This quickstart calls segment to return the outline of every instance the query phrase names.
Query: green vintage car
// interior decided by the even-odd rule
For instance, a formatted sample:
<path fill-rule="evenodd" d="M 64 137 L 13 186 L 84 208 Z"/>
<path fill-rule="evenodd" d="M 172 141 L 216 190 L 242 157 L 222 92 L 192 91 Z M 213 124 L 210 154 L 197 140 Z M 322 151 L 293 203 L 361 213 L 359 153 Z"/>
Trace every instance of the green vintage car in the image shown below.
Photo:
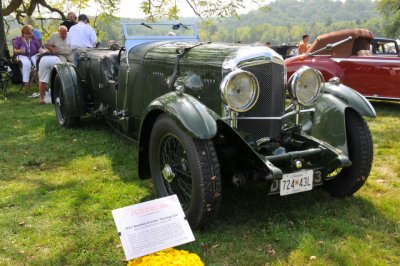
<path fill-rule="evenodd" d="M 216 217 L 222 199 L 221 190 L 222 184 L 232 184 L 237 186 L 260 182 L 265 182 L 265 194 L 279 194 L 283 196 L 312 190 L 318 186 L 323 186 L 335 197 L 351 196 L 362 187 L 369 175 L 373 159 L 373 145 L 370 130 L 362 116 L 375 117 L 376 113 L 368 101 L 358 93 L 333 79 L 325 83 L 320 72 L 308 67 L 300 68 L 286 84 L 286 70 L 283 59 L 271 49 L 246 45 L 198 42 L 196 26 L 179 24 L 142 24 L 123 24 L 125 45 L 118 50 L 102 49 L 80 49 L 78 66 L 66 63 L 54 66 L 51 77 L 52 99 L 55 106 L 57 120 L 61 126 L 72 127 L 77 125 L 79 118 L 88 114 L 103 117 L 116 129 L 138 143 L 138 176 L 143 179 L 152 177 L 157 197 L 177 194 L 192 228 L 204 227 Z"/>

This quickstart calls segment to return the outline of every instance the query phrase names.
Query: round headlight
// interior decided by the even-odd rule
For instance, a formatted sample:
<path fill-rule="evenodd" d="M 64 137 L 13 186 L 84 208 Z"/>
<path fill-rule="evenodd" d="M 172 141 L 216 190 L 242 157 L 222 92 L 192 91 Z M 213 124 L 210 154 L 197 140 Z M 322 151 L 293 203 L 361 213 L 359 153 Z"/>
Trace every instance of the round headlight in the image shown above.
<path fill-rule="evenodd" d="M 254 106 L 258 99 L 259 95 L 259 84 L 256 78 L 251 72 L 245 71 L 239 69 L 231 72 L 225 76 L 220 86 L 221 94 L 223 100 L 225 104 L 227 104 L 230 109 L 237 112 L 245 112 L 249 110 Z"/>
<path fill-rule="evenodd" d="M 291 96 L 296 99 L 301 104 L 307 106 L 311 105 L 317 101 L 323 90 L 324 79 L 322 75 L 317 69 L 311 68 L 307 66 L 303 66 L 297 71 L 293 74 L 288 83 L 288 90 Z"/>

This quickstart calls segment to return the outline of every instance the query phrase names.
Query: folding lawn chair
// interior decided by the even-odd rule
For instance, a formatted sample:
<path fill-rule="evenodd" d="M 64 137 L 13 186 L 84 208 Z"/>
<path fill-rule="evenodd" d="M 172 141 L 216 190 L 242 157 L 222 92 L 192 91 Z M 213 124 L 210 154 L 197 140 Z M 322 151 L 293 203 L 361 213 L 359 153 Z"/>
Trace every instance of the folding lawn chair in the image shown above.
<path fill-rule="evenodd" d="M 3 58 L 1 58 L 0 61 L 0 92 L 3 96 L 5 100 L 7 92 L 7 86 L 10 78 L 10 74 L 11 70 L 8 65 L 9 61 L 7 59 Z"/>
<path fill-rule="evenodd" d="M 29 79 L 29 83 L 30 81 L 31 85 L 33 84 L 38 85 L 38 77 L 37 64 L 36 62 L 32 62 L 31 70 L 30 72 Z M 22 91 L 23 87 L 24 89 L 24 84 L 22 81 L 21 88 L 20 86 L 19 91 Z"/>

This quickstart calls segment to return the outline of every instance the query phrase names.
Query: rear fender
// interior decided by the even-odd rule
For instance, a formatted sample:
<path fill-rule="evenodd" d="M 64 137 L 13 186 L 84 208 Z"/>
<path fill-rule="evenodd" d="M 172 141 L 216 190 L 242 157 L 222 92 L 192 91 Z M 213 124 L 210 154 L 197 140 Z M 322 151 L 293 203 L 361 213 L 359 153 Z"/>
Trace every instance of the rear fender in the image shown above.
<path fill-rule="evenodd" d="M 312 121 L 311 135 L 328 143 L 348 155 L 345 115 L 346 109 L 350 108 L 364 116 L 372 117 L 376 117 L 376 112 L 370 103 L 359 93 L 344 85 L 327 84 L 325 86 L 325 92 L 317 102 L 311 107 L 315 108 L 315 112 L 312 117 Z M 304 126 L 307 120 L 303 116 Z"/>
<path fill-rule="evenodd" d="M 81 84 L 74 65 L 70 63 L 64 63 L 60 64 L 57 64 L 53 67 L 50 80 L 51 96 L 52 103 L 55 104 L 55 100 L 56 90 L 63 89 L 63 92 L 65 104 L 64 106 L 66 114 L 73 116 L 81 116 L 85 114 L 86 110 L 84 94 Z M 54 81 L 57 74 L 59 75 L 61 80 L 62 88 L 54 88 Z"/>

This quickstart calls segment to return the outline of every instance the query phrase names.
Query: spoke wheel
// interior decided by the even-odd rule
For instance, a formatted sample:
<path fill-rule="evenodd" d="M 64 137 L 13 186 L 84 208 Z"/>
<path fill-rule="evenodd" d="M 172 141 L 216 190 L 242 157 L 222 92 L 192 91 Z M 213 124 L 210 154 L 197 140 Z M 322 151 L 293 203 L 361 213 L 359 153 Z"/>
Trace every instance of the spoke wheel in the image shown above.
<path fill-rule="evenodd" d="M 161 115 L 155 122 L 150 138 L 149 157 L 150 169 L 157 197 L 161 197 L 176 194 L 178 197 L 187 218 L 192 228 L 204 227 L 212 221 L 217 213 L 219 208 L 221 197 L 221 180 L 219 164 L 213 143 L 209 140 L 200 140 L 191 137 L 181 130 L 174 120 L 166 115 Z"/>
<path fill-rule="evenodd" d="M 192 174 L 189 165 L 186 153 L 178 138 L 171 134 L 166 134 L 160 142 L 159 152 L 160 156 L 160 167 L 162 175 L 162 182 L 165 190 L 168 195 L 177 194 L 183 209 L 189 209 L 192 190 L 192 182 L 191 178 Z"/>

